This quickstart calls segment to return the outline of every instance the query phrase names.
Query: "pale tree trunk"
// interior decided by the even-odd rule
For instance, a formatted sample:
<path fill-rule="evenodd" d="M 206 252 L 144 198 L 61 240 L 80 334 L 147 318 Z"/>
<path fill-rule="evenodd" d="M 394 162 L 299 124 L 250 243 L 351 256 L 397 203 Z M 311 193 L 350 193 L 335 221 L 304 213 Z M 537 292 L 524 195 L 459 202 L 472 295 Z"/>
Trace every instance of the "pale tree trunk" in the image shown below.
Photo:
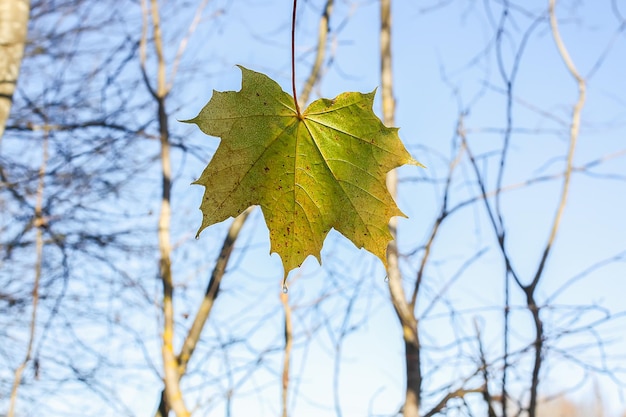
<path fill-rule="evenodd" d="M 169 90 L 166 77 L 166 65 L 163 48 L 163 41 L 158 1 L 150 0 L 150 7 L 145 0 L 141 0 L 143 19 L 140 48 L 140 59 L 145 83 L 157 104 L 158 108 L 157 118 L 159 127 L 162 192 L 161 205 L 158 226 L 158 238 L 160 258 L 159 263 L 159 274 L 163 287 L 162 313 L 163 317 L 162 344 L 162 354 L 164 373 L 164 390 L 167 401 L 166 410 L 172 409 L 178 417 L 189 417 L 190 413 L 184 401 L 180 387 L 179 361 L 174 351 L 174 304 L 173 300 L 174 284 L 171 261 L 171 255 L 172 249 L 170 240 L 171 208 L 171 174 L 170 141 L 166 100 Z M 156 87 L 151 86 L 146 68 L 146 59 L 149 19 L 152 23 L 153 45 L 157 60 L 157 72 Z"/>
<path fill-rule="evenodd" d="M 242 227 L 252 210 L 253 209 L 249 208 L 237 217 L 233 222 L 230 227 L 217 260 L 204 296 L 196 314 L 192 325 L 187 334 L 180 351 L 176 358 L 178 365 L 178 376 L 179 380 L 185 375 L 188 363 L 192 356 L 199 341 L 203 329 L 210 316 L 213 307 L 218 295 L 222 279 L 224 275 L 236 241 Z M 161 394 L 158 408 L 154 417 L 168 417 L 170 408 L 167 398 L 166 390 L 164 389 Z"/>
<path fill-rule="evenodd" d="M 164 374 L 164 387 L 161 393 L 155 417 L 167 417 L 173 410 L 177 417 L 187 417 L 191 414 L 184 401 L 180 384 L 182 377 L 186 374 L 188 365 L 199 341 L 203 329 L 211 313 L 220 288 L 221 282 L 238 236 L 243 225 L 251 212 L 251 207 L 238 216 L 231 225 L 224 242 L 203 298 L 196 314 L 192 325 L 188 331 L 178 354 L 174 351 L 174 280 L 171 262 L 172 247 L 170 240 L 171 208 L 171 174 L 170 141 L 166 100 L 171 89 L 181 60 L 189 40 L 202 20 L 204 10 L 210 0 L 203 0 L 199 5 L 185 37 L 181 39 L 176 56 L 172 62 L 169 80 L 166 75 L 166 65 L 158 0 L 141 0 L 143 20 L 140 53 L 141 67 L 145 84 L 158 106 L 157 116 L 161 149 L 160 157 L 162 172 L 162 194 L 158 230 L 159 251 L 160 255 L 159 270 L 163 288 L 163 304 L 162 308 L 163 320 L 162 351 Z M 146 66 L 147 58 L 148 32 L 151 26 L 152 32 L 152 43 L 157 60 L 157 72 L 156 87 L 152 86 Z"/>
<path fill-rule="evenodd" d="M 0 0 L 0 139 L 2 138 L 11 107 L 12 103 L 12 98 L 15 88 L 23 55 L 27 32 L 30 4 L 30 0 Z"/>
<path fill-rule="evenodd" d="M 422 378 L 420 363 L 420 346 L 417 327 L 419 322 L 415 316 L 413 303 L 408 302 L 402 283 L 401 273 L 399 269 L 397 244 L 394 239 L 388 246 L 387 257 L 388 264 L 387 273 L 391 299 L 402 328 L 405 347 L 406 382 L 405 399 L 403 410 L 403 417 L 419 417 Z M 381 0 L 381 73 L 383 120 L 387 127 L 395 125 L 395 100 L 393 96 L 393 83 L 391 59 L 391 0 Z M 397 191 L 397 175 L 394 170 L 387 174 L 387 187 L 394 198 Z M 392 218 L 389 224 L 390 230 L 395 240 L 397 233 L 397 218 Z"/>
<path fill-rule="evenodd" d="M 35 247 L 35 259 L 34 279 L 32 293 L 32 304 L 31 319 L 25 357 L 14 373 L 14 379 L 11 391 L 9 407 L 6 417 L 14 417 L 16 413 L 18 390 L 22 382 L 23 373 L 31 360 L 36 335 L 37 323 L 37 315 L 39 303 L 39 288 L 42 274 L 44 242 L 43 229 L 46 224 L 46 220 L 43 214 L 43 203 L 45 180 L 49 155 L 48 148 L 48 137 L 49 133 L 45 131 L 43 140 L 42 153 L 42 160 L 39 171 L 35 205 L 34 224 L 36 228 Z M 37 376 L 37 369 L 35 373 Z"/>

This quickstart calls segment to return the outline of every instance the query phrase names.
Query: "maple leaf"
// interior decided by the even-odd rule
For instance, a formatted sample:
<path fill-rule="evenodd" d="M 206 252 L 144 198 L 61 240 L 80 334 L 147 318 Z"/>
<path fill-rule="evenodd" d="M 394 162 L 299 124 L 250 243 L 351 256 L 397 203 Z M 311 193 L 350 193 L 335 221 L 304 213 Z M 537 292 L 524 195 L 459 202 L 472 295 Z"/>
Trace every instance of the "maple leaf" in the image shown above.
<path fill-rule="evenodd" d="M 286 274 L 300 265 L 308 255 L 314 255 L 321 264 L 320 252 L 326 236 L 332 227 L 348 238 L 359 248 L 364 248 L 379 257 L 386 266 L 386 248 L 392 237 L 388 229 L 388 222 L 392 216 L 404 216 L 387 190 L 385 179 L 388 171 L 405 164 L 421 165 L 409 155 L 398 136 L 396 128 L 386 128 L 372 111 L 375 92 L 367 94 L 351 92 L 341 94 L 332 100 L 320 99 L 313 103 L 298 117 L 292 96 L 283 91 L 278 84 L 266 76 L 240 66 L 242 73 L 241 91 L 213 92 L 213 96 L 197 117 L 185 122 L 196 123 L 204 133 L 221 138 L 221 142 L 213 158 L 195 183 L 206 187 L 201 205 L 203 219 L 198 234 L 208 226 L 238 215 L 251 205 L 260 205 L 270 233 L 271 251 L 280 254 Z"/>

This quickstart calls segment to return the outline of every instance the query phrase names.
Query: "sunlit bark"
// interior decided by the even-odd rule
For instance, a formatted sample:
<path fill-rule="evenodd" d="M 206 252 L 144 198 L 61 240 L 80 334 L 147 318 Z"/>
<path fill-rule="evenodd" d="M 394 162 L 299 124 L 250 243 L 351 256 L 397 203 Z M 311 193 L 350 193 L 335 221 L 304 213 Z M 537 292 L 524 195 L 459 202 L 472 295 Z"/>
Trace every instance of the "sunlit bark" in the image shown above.
<path fill-rule="evenodd" d="M 399 268 L 397 244 L 395 240 L 388 244 L 387 259 L 388 263 L 387 274 L 391 299 L 402 328 L 405 352 L 406 385 L 403 412 L 404 417 L 418 417 L 420 408 L 422 379 L 420 357 L 420 345 L 418 331 L 418 322 L 412 305 L 408 303 L 402 284 L 402 276 Z M 391 0 L 381 0 L 381 81 L 383 116 L 383 120 L 386 126 L 395 126 L 395 100 L 393 94 L 393 84 L 391 44 Z M 397 193 L 397 174 L 395 170 L 387 174 L 387 187 L 394 198 Z M 389 225 L 394 240 L 397 235 L 397 218 L 391 218 Z"/>
<path fill-rule="evenodd" d="M 30 0 L 0 0 L 0 140 L 2 138 L 11 107 L 13 94 L 15 90 L 24 50 L 28 26 Z"/>

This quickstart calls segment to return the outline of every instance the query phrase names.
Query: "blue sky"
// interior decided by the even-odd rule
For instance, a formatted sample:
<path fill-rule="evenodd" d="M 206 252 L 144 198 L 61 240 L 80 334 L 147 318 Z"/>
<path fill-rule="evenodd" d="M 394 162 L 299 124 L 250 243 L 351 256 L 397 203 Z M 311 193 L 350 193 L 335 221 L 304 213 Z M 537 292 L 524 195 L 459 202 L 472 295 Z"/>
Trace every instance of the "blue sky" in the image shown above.
<path fill-rule="evenodd" d="M 427 12 L 429 2 L 395 1 L 393 8 L 394 85 L 397 102 L 396 126 L 413 156 L 428 166 L 425 172 L 411 166 L 400 169 L 402 181 L 398 203 L 409 219 L 400 221 L 400 246 L 406 253 L 422 244 L 436 216 L 443 186 L 411 181 L 415 178 L 440 178 L 446 171 L 459 110 L 469 110 L 464 122 L 474 154 L 499 151 L 506 120 L 506 97 L 495 54 L 495 35 L 502 5 L 498 2 L 456 2 Z M 290 294 L 295 304 L 306 302 L 325 286 L 319 281 L 366 274 L 366 294 L 358 304 L 355 320 L 364 326 L 345 340 L 340 388 L 341 402 L 345 415 L 364 415 L 371 409 L 376 413 L 390 413 L 402 402 L 402 350 L 399 328 L 387 298 L 382 267 L 372 256 L 356 249 L 336 234 L 331 234 L 322 255 L 323 269 L 310 258 L 299 272 L 310 278 L 292 280 Z M 454 330 L 467 336 L 473 335 L 472 319 L 483 322 L 486 347 L 496 353 L 501 347 L 501 313 L 492 309 L 502 303 L 503 284 L 502 263 L 483 205 L 474 205 L 449 218 L 438 237 L 426 275 L 425 291 L 418 308 L 426 308 L 463 263 L 481 250 L 485 251 L 445 294 L 445 300 L 463 315 L 452 326 L 447 305 L 439 302 L 422 324 L 430 346 L 452 341 Z M 571 110 L 577 94 L 576 85 L 563 66 L 544 17 L 530 34 L 515 81 L 511 148 L 503 184 L 513 186 L 536 177 L 557 176 L 563 171 Z M 565 43 L 580 72 L 588 79 L 588 95 L 574 164 L 579 166 L 625 149 L 626 83 L 623 77 L 626 41 L 608 2 L 560 2 L 557 10 Z M 626 250 L 624 154 L 593 168 L 593 175 L 575 174 L 561 229 L 537 294 L 541 301 L 582 270 Z M 269 74 L 289 92 L 289 7 L 272 1 L 233 2 L 222 19 L 210 25 L 212 65 L 202 87 L 181 85 L 186 106 L 176 118 L 188 118 L 209 99 L 211 90 L 239 90 L 240 76 L 235 63 Z M 337 2 L 331 25 L 332 62 L 316 91 L 329 98 L 345 91 L 370 91 L 379 85 L 378 10 L 377 2 Z M 509 248 L 515 268 L 526 283 L 532 276 L 544 247 L 560 193 L 561 179 L 554 179 L 504 193 L 502 202 Z M 257 209 L 254 224 L 245 227 L 255 230 L 239 269 L 224 284 L 234 297 L 224 302 L 234 308 L 248 291 L 267 294 L 268 303 L 276 303 L 281 264 L 275 255 L 268 257 L 269 243 Z M 567 320 L 573 316 L 566 306 L 591 303 L 616 312 L 623 310 L 623 295 L 626 290 L 623 259 L 594 271 L 553 299 L 560 308 L 545 312 L 546 319 Z M 332 415 L 332 336 L 313 341 L 303 372 L 293 376 L 300 381 L 300 398 L 294 400 L 296 415 Z M 530 17 L 513 6 L 502 43 L 503 70 L 510 73 L 521 39 L 536 17 L 546 13 L 548 2 L 534 1 L 523 4 Z M 300 85 L 309 72 L 321 0 L 300 3 L 297 37 L 298 77 Z M 569 386 L 582 373 L 579 367 L 549 362 L 541 385 L 547 394 Z M 466 157 L 454 178 L 451 199 L 452 204 L 478 192 Z M 623 320 L 599 328 L 614 343 L 606 348 L 616 360 L 626 349 Z M 461 378 L 466 368 L 437 363 L 437 351 L 428 355 L 427 369 L 442 366 L 441 373 L 429 380 L 431 388 L 455 375 Z M 526 343 L 532 328 L 526 314 L 518 308 L 513 314 L 516 344 Z M 489 190 L 494 187 L 497 158 L 493 157 L 481 164 Z M 409 286 L 420 257 L 406 258 L 404 268 Z M 613 407 L 617 407 L 616 391 L 598 374 Z M 200 243 L 211 239 L 225 228 L 221 224 L 203 233 Z M 206 43 L 198 39 L 189 47 L 192 54 L 207 52 Z M 254 396 L 235 407 L 235 416 L 259 399 Z M 587 341 L 589 334 L 561 342 L 565 352 L 574 342 Z M 356 277 L 345 281 L 343 292 L 354 288 Z M 600 313 L 591 311 L 579 316 L 583 322 Z M 524 305 L 520 294 L 513 292 L 513 304 Z M 588 383 L 576 398 L 591 394 Z M 196 188 L 190 195 L 198 201 L 201 190 Z M 296 354 L 295 364 L 302 362 L 302 352 Z M 622 178 L 604 178 L 607 172 Z"/>
<path fill-rule="evenodd" d="M 479 166 L 488 191 L 494 190 L 506 116 L 506 93 L 496 51 L 501 48 L 501 66 L 509 74 L 524 34 L 533 26 L 523 52 L 513 90 L 511 146 L 503 179 L 502 210 L 512 264 L 524 282 L 530 281 L 546 242 L 560 194 L 571 112 L 578 91 L 558 54 L 546 20 L 547 1 L 531 0 L 512 4 L 500 43 L 495 39 L 504 1 L 393 1 L 393 62 L 397 128 L 408 150 L 428 168 L 401 167 L 398 203 L 409 219 L 399 219 L 399 242 L 406 288 L 411 290 L 427 238 L 440 209 L 444 179 L 460 142 L 454 131 L 461 111 L 471 151 L 480 158 Z M 548 395 L 577 385 L 586 369 L 567 359 L 569 353 L 591 365 L 613 369 L 626 384 L 626 318 L 599 324 L 595 332 L 566 333 L 601 318 L 605 311 L 615 314 L 625 311 L 623 299 L 626 289 L 626 222 L 623 215 L 626 204 L 626 36 L 611 6 L 620 2 L 560 0 L 557 9 L 563 40 L 589 85 L 574 166 L 602 160 L 584 172 L 575 173 L 561 227 L 536 297 L 553 306 L 542 311 L 548 337 L 566 331 L 545 363 L 541 392 Z M 289 296 L 294 308 L 295 343 L 290 404 L 293 416 L 336 416 L 338 406 L 345 416 L 392 415 L 402 405 L 404 380 L 402 334 L 389 299 L 384 269 L 379 260 L 332 231 L 323 247 L 321 268 L 312 257 L 289 276 Z M 268 74 L 290 92 L 290 32 L 291 2 L 266 0 L 208 1 L 203 20 L 191 37 L 168 103 L 173 134 L 198 150 L 199 157 L 174 153 L 173 235 L 180 336 L 203 293 L 204 279 L 212 267 L 230 221 L 208 227 L 197 241 L 193 238 L 202 218 L 198 208 L 204 189 L 189 184 L 199 176 L 220 141 L 204 136 L 195 126 L 176 122 L 194 117 L 215 91 L 239 90 L 242 76 L 237 64 Z M 245 225 L 212 316 L 192 364 L 194 372 L 183 380 L 189 407 L 226 416 L 225 394 L 233 388 L 232 415 L 276 416 L 279 412 L 282 320 L 279 298 L 283 273 L 279 256 L 269 254 L 268 232 L 258 207 Z M 433 245 L 417 307 L 424 346 L 425 407 L 438 401 L 446 384 L 458 382 L 472 373 L 476 362 L 476 326 L 480 327 L 483 344 L 489 358 L 499 358 L 502 347 L 503 262 L 484 206 L 480 201 L 457 211 L 444 222 Z M 345 91 L 369 92 L 380 86 L 379 43 L 379 3 L 372 0 L 335 2 L 324 74 L 311 99 L 335 96 Z M 120 337 L 108 339 L 104 350 L 127 365 L 124 390 L 119 380 L 108 381 L 137 416 L 152 416 L 161 385 L 148 366 L 159 366 L 158 304 L 126 316 L 126 303 L 142 306 L 140 299 L 116 297 L 127 289 L 116 289 L 85 288 L 78 291 L 116 294 L 104 309 L 121 314 L 127 327 L 147 336 L 144 353 L 124 330 L 101 329 L 90 336 L 97 344 L 111 332 Z M 297 29 L 297 85 L 301 85 L 310 72 L 322 0 L 300 0 Z M 155 221 L 160 193 L 153 168 L 140 173 L 124 210 L 141 216 L 141 226 Z M 189 25 L 197 2 L 161 2 L 167 58 L 172 59 Z M 593 381 L 597 381 L 614 415 L 626 407 L 616 386 L 601 373 L 591 371 L 585 384 L 570 393 L 575 400 L 591 401 Z M 512 289 L 512 347 L 519 350 L 529 344 L 533 329 L 520 290 Z M 466 154 L 452 176 L 449 200 L 451 207 L 480 193 Z M 118 259 L 129 275 L 142 277 L 155 268 L 156 261 L 126 253 Z M 133 3 L 122 29 L 109 37 L 138 37 L 140 6 Z M 514 389 L 523 392 L 527 388 L 529 356 L 523 356 L 513 371 Z M 603 364 L 598 348 L 579 350 L 578 345 L 593 342 L 594 334 L 606 341 L 607 362 Z M 135 142 L 138 157 L 156 150 L 154 143 Z M 157 301 L 161 293 L 155 279 L 143 289 Z M 567 281 L 588 270 L 584 277 L 553 296 Z M 139 112 L 125 117 L 149 120 L 155 114 Z M 263 359 L 252 374 L 246 372 L 262 352 Z M 58 396 L 56 407 L 67 407 L 67 397 Z M 379 95 L 374 110 L 380 115 Z M 93 265 L 82 265 L 87 274 Z"/>

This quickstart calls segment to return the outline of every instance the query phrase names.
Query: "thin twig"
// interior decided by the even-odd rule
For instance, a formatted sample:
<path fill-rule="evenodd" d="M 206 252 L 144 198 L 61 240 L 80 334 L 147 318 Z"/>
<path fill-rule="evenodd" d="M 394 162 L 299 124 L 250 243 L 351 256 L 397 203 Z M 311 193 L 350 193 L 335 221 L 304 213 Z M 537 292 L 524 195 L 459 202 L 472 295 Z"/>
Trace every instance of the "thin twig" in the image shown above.
<path fill-rule="evenodd" d="M 556 0 L 549 0 L 549 18 L 553 37 L 560 55 L 570 73 L 577 83 L 579 94 L 578 99 L 573 109 L 570 127 L 570 138 L 566 166 L 560 200 L 558 205 L 549 236 L 537 269 L 531 282 L 527 285 L 522 287 L 526 295 L 528 308 L 533 318 L 536 333 L 534 344 L 534 359 L 530 391 L 530 397 L 528 413 L 530 417 L 535 417 L 538 397 L 539 374 L 542 364 L 544 337 L 543 322 L 540 316 L 540 308 L 537 304 L 534 296 L 535 290 L 542 276 L 547 260 L 555 241 L 566 205 L 573 171 L 573 159 L 579 134 L 581 114 L 586 99 L 586 85 L 584 80 L 579 74 L 561 38 L 555 13 L 555 6 Z"/>
<path fill-rule="evenodd" d="M 327 39 L 329 30 L 329 23 L 332 12 L 334 0 L 327 0 L 319 23 L 317 49 L 315 60 L 309 76 L 303 87 L 299 100 L 302 105 L 306 105 L 312 90 L 320 76 L 321 68 L 324 61 Z"/>
<path fill-rule="evenodd" d="M 291 354 L 293 343 L 293 334 L 292 311 L 291 305 L 289 303 L 289 293 L 284 291 L 280 293 L 280 298 L 284 313 L 284 343 L 283 360 L 282 383 L 281 397 L 282 403 L 282 417 L 288 417 L 288 398 L 289 388 L 290 372 Z"/>
<path fill-rule="evenodd" d="M 548 240 L 538 267 L 530 286 L 534 290 L 541 276 L 558 231 L 567 200 L 573 168 L 573 160 L 579 134 L 582 109 L 584 105 L 586 97 L 586 84 L 584 80 L 578 72 L 564 44 L 560 35 L 554 9 L 556 0 L 550 0 L 549 7 L 550 24 L 553 37 L 560 55 L 570 73 L 575 80 L 577 84 L 579 95 L 578 99 L 573 109 L 570 127 L 570 142 L 567 157 L 566 166 L 560 200 Z"/>
<path fill-rule="evenodd" d="M 190 38 L 197 28 L 201 20 L 203 12 L 207 5 L 210 0 L 203 0 L 197 9 L 191 24 L 188 29 L 187 33 L 180 42 L 178 50 L 174 59 L 167 89 L 171 89 L 173 85 L 178 69 L 184 53 L 187 47 Z"/>
<path fill-rule="evenodd" d="M 42 150 L 43 155 L 39 171 L 38 185 L 37 190 L 35 208 L 35 218 L 34 225 L 37 229 L 36 236 L 36 256 L 33 287 L 32 294 L 32 309 L 28 340 L 25 357 L 22 362 L 16 370 L 10 396 L 10 402 L 7 417 L 13 417 L 15 414 L 18 390 L 22 380 L 22 376 L 25 369 L 31 359 L 37 325 L 37 316 L 39 301 L 39 287 L 42 274 L 43 262 L 43 250 L 44 246 L 43 233 L 43 229 L 46 225 L 46 221 L 43 215 L 43 198 L 48 158 L 48 140 L 49 132 L 45 131 L 44 134 Z"/>

